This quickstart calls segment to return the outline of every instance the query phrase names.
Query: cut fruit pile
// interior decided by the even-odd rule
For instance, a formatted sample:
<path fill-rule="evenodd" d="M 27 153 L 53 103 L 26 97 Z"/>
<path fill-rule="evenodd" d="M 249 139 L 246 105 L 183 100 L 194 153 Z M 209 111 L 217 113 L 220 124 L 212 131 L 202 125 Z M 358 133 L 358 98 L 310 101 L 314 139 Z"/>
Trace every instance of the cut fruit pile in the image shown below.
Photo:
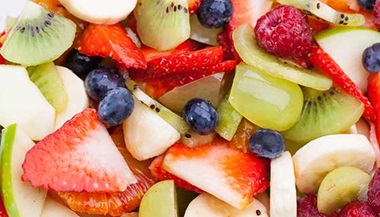
<path fill-rule="evenodd" d="M 0 216 L 61 217 L 227 217 L 263 216 L 280 217 L 325 217 L 380 216 L 380 149 L 378 143 L 380 139 L 380 27 L 380 4 L 369 0 L 209 0 L 133 0 L 124 2 L 95 0 L 88 5 L 82 0 L 28 0 L 19 17 L 7 17 L 7 29 L 0 34 Z"/>

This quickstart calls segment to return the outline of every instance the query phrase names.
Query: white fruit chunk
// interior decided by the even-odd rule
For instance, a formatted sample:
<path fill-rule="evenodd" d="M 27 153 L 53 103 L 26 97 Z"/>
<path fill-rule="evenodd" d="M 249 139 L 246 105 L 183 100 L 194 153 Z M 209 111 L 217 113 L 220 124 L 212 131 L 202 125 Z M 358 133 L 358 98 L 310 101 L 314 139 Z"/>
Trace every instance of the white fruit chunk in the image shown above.
<path fill-rule="evenodd" d="M 36 85 L 29 79 L 28 74 L 25 68 L 20 66 L 0 65 L 0 124 L 4 127 L 14 123 L 18 123 L 32 140 L 40 140 L 53 131 L 55 119 L 55 110 L 44 97 Z"/>
<path fill-rule="evenodd" d="M 271 170 L 270 191 L 270 211 L 271 217 L 293 217 L 297 215 L 297 200 L 293 162 L 290 152 L 284 152 L 281 156 L 277 158 L 272 160 L 270 166 Z"/>
<path fill-rule="evenodd" d="M 60 203 L 48 197 L 47 196 L 42 212 L 41 217 L 80 217 L 76 213 L 67 207 Z"/>
<path fill-rule="evenodd" d="M 365 49 L 375 43 L 380 42 L 380 33 L 376 31 L 370 29 L 349 27 L 337 27 L 320 32 L 315 37 L 316 41 L 321 47 L 324 50 L 333 58 L 342 69 L 358 86 L 364 93 L 367 91 L 367 78 L 369 74 L 365 69 L 362 64 L 362 54 Z"/>
<path fill-rule="evenodd" d="M 294 154 L 293 159 L 296 177 L 296 186 L 301 193 L 316 193 L 322 180 L 327 173 L 340 166 L 354 166 L 368 173 L 373 169 L 375 161 L 375 153 L 367 137 L 359 134 L 337 134 L 335 135 L 331 135 L 318 138 L 308 143 L 300 149 Z"/>
<path fill-rule="evenodd" d="M 70 119 L 76 114 L 82 111 L 89 106 L 89 100 L 88 96 L 85 91 L 84 82 L 69 69 L 61 66 L 56 66 L 59 74 L 63 81 L 64 87 L 67 93 L 68 99 L 67 105 L 65 109 L 61 112 L 57 114 L 55 122 L 55 129 L 60 128 L 63 124 L 65 122 Z"/>
<path fill-rule="evenodd" d="M 123 20 L 132 12 L 136 5 L 137 0 L 123 0 L 125 1 L 117 0 L 58 0 L 70 13 L 79 18 L 88 22 L 98 24 L 114 24 L 119 22 Z"/>
<path fill-rule="evenodd" d="M 123 123 L 124 139 L 126 147 L 133 157 L 139 160 L 145 160 L 159 155 L 163 153 L 175 142 L 180 139 L 180 135 L 178 131 L 158 115 L 145 105 L 139 101 L 135 97 L 135 106 L 133 111 L 130 117 Z"/>
<path fill-rule="evenodd" d="M 268 215 L 267 211 L 264 205 L 259 202 L 258 200 L 254 199 L 244 210 L 240 210 L 211 195 L 206 193 L 202 193 L 193 200 L 189 205 L 186 210 L 184 217 L 227 217 L 225 216 L 232 217 L 267 217 Z"/>
<path fill-rule="evenodd" d="M 4 129 L 3 136 L 1 145 L 2 149 L 1 158 L 1 195 L 3 199 L 6 210 L 9 216 L 16 217 L 22 217 L 26 216 L 31 217 L 40 217 L 41 213 L 47 193 L 44 189 L 32 187 L 29 182 L 22 182 L 21 177 L 23 173 L 22 165 L 26 154 L 34 145 L 34 143 L 17 124 L 13 124 Z"/>

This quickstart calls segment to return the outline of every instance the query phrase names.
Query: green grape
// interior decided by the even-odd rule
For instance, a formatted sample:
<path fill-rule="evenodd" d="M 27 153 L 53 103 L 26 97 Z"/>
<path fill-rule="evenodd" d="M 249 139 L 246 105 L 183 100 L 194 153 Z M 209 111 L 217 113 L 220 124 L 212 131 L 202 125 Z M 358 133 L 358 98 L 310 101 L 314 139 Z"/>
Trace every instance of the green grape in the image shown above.
<path fill-rule="evenodd" d="M 166 181 L 161 181 L 153 185 L 145 194 L 140 204 L 139 213 L 139 217 L 178 217 L 177 204 L 177 200 L 176 189 L 173 180 L 164 180 Z"/>
<path fill-rule="evenodd" d="M 295 124 L 302 110 L 303 104 L 303 94 L 301 88 L 296 84 L 283 79 L 273 77 L 251 66 L 242 63 L 237 66 L 234 80 L 229 98 L 231 105 L 243 116 L 253 123 L 263 128 L 269 128 L 274 130 L 283 131 L 288 129 Z"/>

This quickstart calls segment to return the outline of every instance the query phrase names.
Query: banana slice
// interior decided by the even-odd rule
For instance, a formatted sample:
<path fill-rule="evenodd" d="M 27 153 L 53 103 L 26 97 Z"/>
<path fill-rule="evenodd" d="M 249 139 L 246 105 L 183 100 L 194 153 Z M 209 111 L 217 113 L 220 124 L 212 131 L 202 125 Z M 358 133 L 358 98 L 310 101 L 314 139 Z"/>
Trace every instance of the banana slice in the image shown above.
<path fill-rule="evenodd" d="M 316 193 L 321 182 L 327 173 L 340 166 L 354 166 L 368 173 L 373 169 L 375 161 L 375 153 L 367 137 L 360 134 L 337 134 L 335 135 L 331 135 L 318 138 L 308 143 L 300 149 L 294 154 L 293 159 L 296 177 L 296 186 L 301 193 Z"/>
<path fill-rule="evenodd" d="M 270 166 L 271 170 L 270 193 L 270 213 L 271 217 L 293 217 L 297 216 L 297 201 L 293 161 L 290 153 L 288 151 L 283 153 L 280 157 L 272 160 Z"/>
<path fill-rule="evenodd" d="M 88 22 L 98 24 L 114 24 L 124 19 L 132 12 L 136 5 L 137 0 L 127 0 L 123 1 L 119 0 L 58 0 L 70 13 L 79 18 Z"/>
<path fill-rule="evenodd" d="M 227 217 L 225 216 L 232 217 L 268 217 L 267 211 L 264 205 L 255 199 L 243 210 L 240 210 L 222 201 L 211 195 L 206 193 L 202 193 L 193 200 L 189 205 L 186 210 L 184 217 Z"/>

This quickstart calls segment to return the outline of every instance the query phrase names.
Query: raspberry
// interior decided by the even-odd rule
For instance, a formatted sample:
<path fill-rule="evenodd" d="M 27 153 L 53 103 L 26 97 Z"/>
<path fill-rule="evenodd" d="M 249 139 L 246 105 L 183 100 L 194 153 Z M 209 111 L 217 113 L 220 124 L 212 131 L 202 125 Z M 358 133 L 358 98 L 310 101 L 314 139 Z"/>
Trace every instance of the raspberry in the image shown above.
<path fill-rule="evenodd" d="M 255 27 L 255 33 L 259 46 L 269 53 L 279 57 L 293 59 L 297 59 L 306 57 L 310 51 L 313 41 L 312 30 L 308 24 L 306 16 L 299 10 L 292 6 L 280 6 L 275 8 L 260 18 L 259 19 Z"/>
<path fill-rule="evenodd" d="M 367 196 L 369 204 L 378 212 L 380 213 L 380 168 L 378 169 L 377 169 L 368 186 Z"/>
<path fill-rule="evenodd" d="M 366 202 L 357 201 L 348 204 L 344 206 L 337 216 L 341 217 L 378 217 L 378 215 L 374 209 Z"/>
<path fill-rule="evenodd" d="M 316 195 L 311 194 L 307 194 L 300 199 L 298 200 L 297 207 L 297 217 L 327 217 L 326 215 L 319 213 L 319 212 L 317 208 L 317 199 Z"/>
<path fill-rule="evenodd" d="M 375 3 L 372 14 L 374 25 L 375 23 L 376 28 L 380 31 L 380 1 L 376 1 L 376 5 Z"/>

